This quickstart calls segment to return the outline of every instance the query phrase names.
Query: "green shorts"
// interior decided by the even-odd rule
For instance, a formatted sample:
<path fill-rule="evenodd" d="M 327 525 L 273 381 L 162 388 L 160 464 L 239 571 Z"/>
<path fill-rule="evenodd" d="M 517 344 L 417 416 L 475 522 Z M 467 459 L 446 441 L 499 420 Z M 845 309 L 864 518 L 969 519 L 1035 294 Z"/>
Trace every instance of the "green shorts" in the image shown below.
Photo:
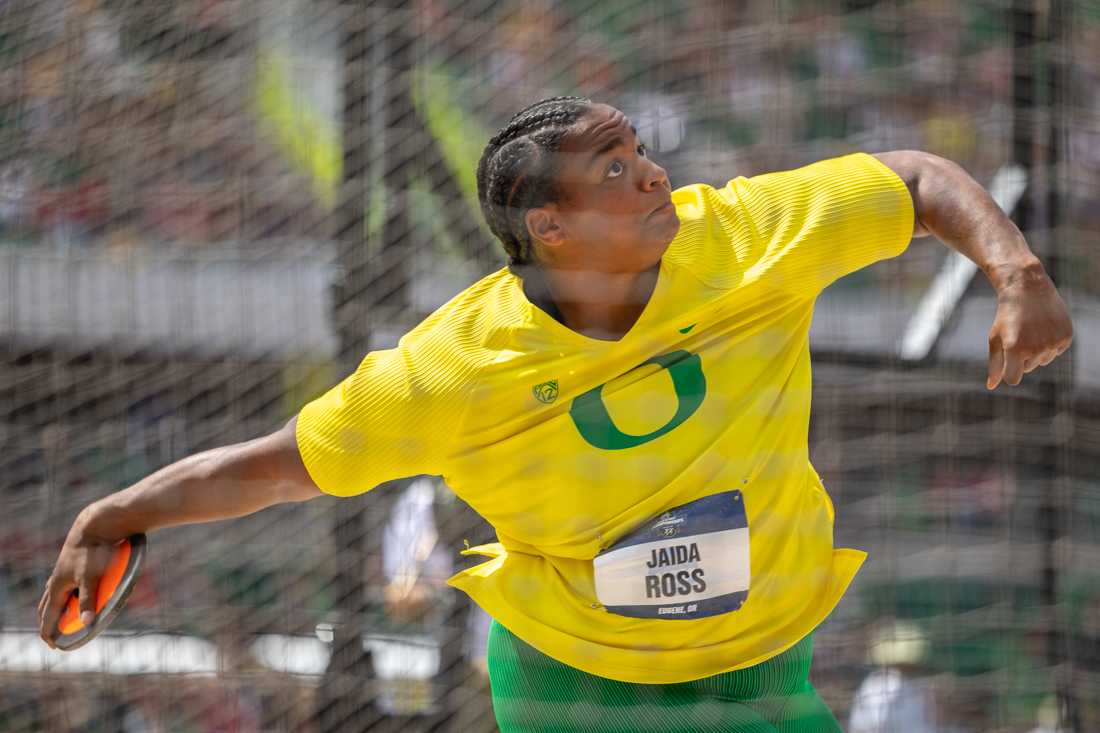
<path fill-rule="evenodd" d="M 812 655 L 812 636 L 808 636 L 786 652 L 753 667 L 688 682 L 669 684 L 637 684 L 617 681 L 585 673 L 542 654 L 494 621 L 489 632 L 488 661 L 494 711 L 501 733 L 584 731 L 588 733 L 606 733 L 734 731 L 740 733 L 843 733 L 837 721 L 808 681 Z"/>

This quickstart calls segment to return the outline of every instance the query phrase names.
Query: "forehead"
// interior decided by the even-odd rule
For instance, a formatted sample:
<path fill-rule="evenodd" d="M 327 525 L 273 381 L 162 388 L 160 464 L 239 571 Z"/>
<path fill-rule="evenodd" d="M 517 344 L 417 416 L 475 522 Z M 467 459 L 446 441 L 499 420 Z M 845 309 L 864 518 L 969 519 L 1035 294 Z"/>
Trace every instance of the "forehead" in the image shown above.
<path fill-rule="evenodd" d="M 606 104 L 594 104 L 590 110 L 575 123 L 562 145 L 562 152 L 579 153 L 597 149 L 615 137 L 620 137 L 627 141 L 632 140 L 635 133 L 632 124 L 625 114 L 616 108 Z"/>

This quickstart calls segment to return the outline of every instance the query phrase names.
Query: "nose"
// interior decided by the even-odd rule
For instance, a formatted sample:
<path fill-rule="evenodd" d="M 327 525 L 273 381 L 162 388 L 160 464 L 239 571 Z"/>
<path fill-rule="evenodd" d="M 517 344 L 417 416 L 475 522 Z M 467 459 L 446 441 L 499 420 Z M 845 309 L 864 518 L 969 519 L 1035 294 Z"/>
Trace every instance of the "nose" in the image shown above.
<path fill-rule="evenodd" d="M 667 173 L 664 168 L 648 158 L 642 158 L 644 164 L 642 167 L 642 180 L 643 190 L 647 192 L 660 188 L 671 190 L 671 186 L 668 177 Z"/>

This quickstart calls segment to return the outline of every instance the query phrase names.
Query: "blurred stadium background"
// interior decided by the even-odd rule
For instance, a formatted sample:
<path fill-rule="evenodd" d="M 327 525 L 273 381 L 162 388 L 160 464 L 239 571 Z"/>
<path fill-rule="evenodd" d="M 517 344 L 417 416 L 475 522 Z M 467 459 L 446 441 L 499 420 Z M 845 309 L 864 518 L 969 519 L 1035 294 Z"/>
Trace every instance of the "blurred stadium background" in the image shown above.
<path fill-rule="evenodd" d="M 34 608 L 66 530 L 80 507 L 190 453 L 269 432 L 352 368 L 369 348 L 383 347 L 465 285 L 504 262 L 478 214 L 473 172 L 484 141 L 511 113 L 542 96 L 577 92 L 616 104 L 630 114 L 677 185 L 782 169 L 854 150 L 924 149 L 954 159 L 998 193 L 1072 304 L 1078 335 L 1072 354 L 1016 389 L 984 390 L 985 336 L 995 308 L 992 290 L 933 241 L 920 240 L 903 256 L 846 278 L 821 297 L 814 327 L 815 385 L 811 454 L 837 505 L 837 545 L 867 548 L 872 556 L 841 606 L 818 632 L 813 682 L 845 722 L 863 684 L 890 661 L 906 675 L 908 702 L 935 709 L 937 731 L 1100 731 L 1100 367 L 1096 359 L 1100 293 L 1100 4 L 1092 0 L 392 0 L 0 0 L 0 650 L 0 731 L 277 731 L 494 730 L 480 652 L 485 621 L 443 583 L 463 543 L 487 540 L 485 524 L 431 480 L 397 482 L 362 497 L 272 509 L 237 522 L 154 532 L 148 569 L 113 633 L 68 656 L 51 652 L 36 640 Z M 912 644 L 875 644 L 901 628 Z"/>

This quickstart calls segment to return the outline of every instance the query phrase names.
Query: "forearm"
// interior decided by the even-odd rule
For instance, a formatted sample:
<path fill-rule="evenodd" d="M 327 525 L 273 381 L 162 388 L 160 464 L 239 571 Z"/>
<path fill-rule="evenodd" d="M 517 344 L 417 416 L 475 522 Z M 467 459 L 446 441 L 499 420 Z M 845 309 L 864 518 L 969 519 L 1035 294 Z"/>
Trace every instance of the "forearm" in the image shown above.
<path fill-rule="evenodd" d="M 319 494 L 301 465 L 295 446 L 286 444 L 293 439 L 293 425 L 278 433 L 251 441 L 210 450 L 185 458 L 154 473 L 129 488 L 106 497 L 85 508 L 75 522 L 73 531 L 89 537 L 112 540 L 163 527 L 204 522 L 243 516 L 282 502 L 303 500 Z"/>
<path fill-rule="evenodd" d="M 899 175 L 909 188 L 913 199 L 915 218 L 914 236 L 931 234 L 975 263 L 986 275 L 997 290 L 1031 279 L 1046 279 L 1046 274 L 1039 260 L 1030 250 L 1021 232 L 982 186 L 957 164 L 934 155 L 912 151 L 897 151 L 876 156 Z"/>

